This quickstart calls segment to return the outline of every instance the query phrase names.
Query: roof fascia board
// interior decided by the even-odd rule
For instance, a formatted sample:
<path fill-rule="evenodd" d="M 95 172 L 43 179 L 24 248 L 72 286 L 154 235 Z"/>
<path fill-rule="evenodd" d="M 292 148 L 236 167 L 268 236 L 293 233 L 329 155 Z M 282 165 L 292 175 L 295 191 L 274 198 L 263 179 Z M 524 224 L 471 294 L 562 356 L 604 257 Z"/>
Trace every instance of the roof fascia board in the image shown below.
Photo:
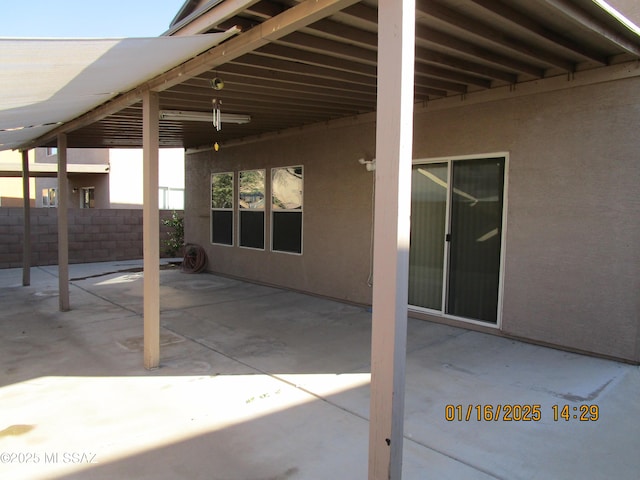
<path fill-rule="evenodd" d="M 169 26 L 173 26 L 188 16 L 190 14 L 186 11 L 192 11 L 191 8 L 197 6 L 198 0 L 185 0 L 185 1 L 177 13 L 174 17 Z"/>
<path fill-rule="evenodd" d="M 192 35 L 204 33 L 210 29 L 231 18 L 261 0 L 228 0 L 223 2 L 222 0 L 215 0 L 206 5 L 201 9 L 190 15 L 163 34 L 163 36 L 173 36 Z"/>
<path fill-rule="evenodd" d="M 166 72 L 128 92 L 61 126 L 36 139 L 18 147 L 18 149 L 23 150 L 42 145 L 55 138 L 59 134 L 73 131 L 96 122 L 131 105 L 140 101 L 144 92 L 151 90 L 160 92 L 165 90 L 267 44 L 301 28 L 359 2 L 361 0 L 306 0 L 248 31 L 229 40 Z M 226 31 L 231 36 L 239 32 L 238 28 L 232 28 Z"/>

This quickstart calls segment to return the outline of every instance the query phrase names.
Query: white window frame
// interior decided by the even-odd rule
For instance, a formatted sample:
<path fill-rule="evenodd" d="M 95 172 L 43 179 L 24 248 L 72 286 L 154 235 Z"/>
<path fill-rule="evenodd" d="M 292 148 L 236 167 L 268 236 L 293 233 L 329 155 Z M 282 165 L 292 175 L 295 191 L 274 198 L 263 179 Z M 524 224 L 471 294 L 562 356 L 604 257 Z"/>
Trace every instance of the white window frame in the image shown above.
<path fill-rule="evenodd" d="M 235 231 L 234 227 L 235 217 L 235 208 L 236 176 L 234 171 L 226 171 L 224 172 L 212 172 L 210 176 L 209 189 L 210 213 L 209 232 L 210 240 L 210 244 L 218 246 L 229 247 L 233 247 L 235 243 Z M 225 208 L 213 207 L 212 189 L 213 187 L 213 177 L 216 175 L 231 175 L 232 191 L 231 198 L 232 208 Z M 213 241 L 213 232 L 212 228 L 213 222 L 213 211 L 230 211 L 232 220 L 231 231 L 231 244 L 223 243 L 217 243 Z"/>
<path fill-rule="evenodd" d="M 265 169 L 256 168 L 254 169 L 242 170 L 238 172 L 238 187 L 237 192 L 238 208 L 237 235 L 239 248 L 261 251 L 265 251 L 267 247 L 267 231 L 266 233 L 267 225 L 267 204 L 270 198 L 267 194 L 267 170 Z M 264 199 L 264 207 L 261 209 L 241 209 L 240 202 L 241 174 L 245 172 L 250 172 L 252 171 L 262 171 L 264 183 L 263 187 Z M 250 212 L 261 211 L 263 215 L 263 247 L 261 248 L 241 245 L 241 217 L 243 211 Z"/>
<path fill-rule="evenodd" d="M 304 251 L 304 189 L 305 191 L 304 180 L 305 176 L 304 169 L 304 165 L 298 164 L 271 168 L 270 175 L 269 207 L 270 209 L 270 251 L 273 253 L 294 255 L 299 256 L 303 255 Z M 301 204 L 301 209 L 281 209 L 275 210 L 273 207 L 273 176 L 274 170 L 284 169 L 289 168 L 300 168 L 302 171 L 302 181 Z M 274 213 L 281 213 L 289 212 L 296 213 L 300 213 L 301 217 L 300 226 L 301 230 L 300 235 L 300 252 L 295 252 L 279 250 L 275 250 L 273 245 L 274 233 Z"/>

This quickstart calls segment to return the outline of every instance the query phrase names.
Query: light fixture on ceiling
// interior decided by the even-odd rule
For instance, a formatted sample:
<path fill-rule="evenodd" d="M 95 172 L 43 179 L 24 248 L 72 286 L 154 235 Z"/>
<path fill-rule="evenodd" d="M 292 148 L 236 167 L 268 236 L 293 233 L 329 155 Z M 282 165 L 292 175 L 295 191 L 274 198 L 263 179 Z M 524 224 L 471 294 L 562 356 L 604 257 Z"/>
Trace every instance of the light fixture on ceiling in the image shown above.
<path fill-rule="evenodd" d="M 217 131 L 220 131 L 222 127 L 221 116 L 221 106 L 222 102 L 216 99 L 212 99 L 213 111 L 213 124 Z"/>
<path fill-rule="evenodd" d="M 222 90 L 224 87 L 224 82 L 221 78 L 217 77 L 214 78 L 210 80 L 211 86 L 214 90 Z"/>
<path fill-rule="evenodd" d="M 188 121 L 203 122 L 212 122 L 213 116 L 211 112 L 190 111 L 182 110 L 160 110 L 160 120 Z M 250 122 L 252 118 L 248 115 L 228 113 L 220 113 L 220 121 L 223 123 L 242 124 L 246 124 Z"/>

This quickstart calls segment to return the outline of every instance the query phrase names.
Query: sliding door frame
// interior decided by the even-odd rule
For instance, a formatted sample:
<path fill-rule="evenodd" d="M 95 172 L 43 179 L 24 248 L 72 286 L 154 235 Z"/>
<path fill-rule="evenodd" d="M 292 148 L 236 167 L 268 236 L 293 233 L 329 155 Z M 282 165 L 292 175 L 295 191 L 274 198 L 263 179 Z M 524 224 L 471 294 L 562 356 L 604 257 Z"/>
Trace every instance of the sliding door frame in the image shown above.
<path fill-rule="evenodd" d="M 449 240 L 444 242 L 443 284 L 441 310 L 436 310 L 419 306 L 409 305 L 409 310 L 416 312 L 491 328 L 502 329 L 502 319 L 504 284 L 504 275 L 506 243 L 509 173 L 509 152 L 493 152 L 489 153 L 456 156 L 436 157 L 413 159 L 412 165 L 424 165 L 438 163 L 447 163 L 447 193 L 445 234 L 451 234 L 452 168 L 452 162 L 479 160 L 493 158 L 504 158 L 503 198 L 499 275 L 497 302 L 497 314 L 496 323 L 493 323 L 461 317 L 445 313 L 446 309 L 449 284 L 450 246 Z"/>

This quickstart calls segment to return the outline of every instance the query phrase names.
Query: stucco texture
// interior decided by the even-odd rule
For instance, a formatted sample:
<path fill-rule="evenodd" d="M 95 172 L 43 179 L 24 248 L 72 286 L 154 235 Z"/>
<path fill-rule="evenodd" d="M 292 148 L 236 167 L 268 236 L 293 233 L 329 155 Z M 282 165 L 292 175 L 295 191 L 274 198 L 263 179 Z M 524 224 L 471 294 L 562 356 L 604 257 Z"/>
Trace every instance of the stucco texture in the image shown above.
<path fill-rule="evenodd" d="M 506 207 L 507 211 L 502 321 L 500 331 L 504 334 L 561 347 L 639 362 L 640 275 L 640 193 L 640 139 L 636 132 L 640 119 L 640 78 L 629 79 L 502 100 L 439 110 L 419 109 L 415 116 L 414 151 L 415 159 L 508 152 Z M 371 290 L 369 286 L 373 176 L 356 160 L 375 155 L 375 124 L 365 122 L 347 127 L 333 128 L 277 139 L 186 155 L 186 240 L 207 248 L 212 271 L 358 303 L 371 303 Z M 295 165 L 304 165 L 303 256 L 269 252 L 269 219 L 267 214 L 267 248 L 263 251 L 209 245 L 210 173 L 219 172 Z"/>

